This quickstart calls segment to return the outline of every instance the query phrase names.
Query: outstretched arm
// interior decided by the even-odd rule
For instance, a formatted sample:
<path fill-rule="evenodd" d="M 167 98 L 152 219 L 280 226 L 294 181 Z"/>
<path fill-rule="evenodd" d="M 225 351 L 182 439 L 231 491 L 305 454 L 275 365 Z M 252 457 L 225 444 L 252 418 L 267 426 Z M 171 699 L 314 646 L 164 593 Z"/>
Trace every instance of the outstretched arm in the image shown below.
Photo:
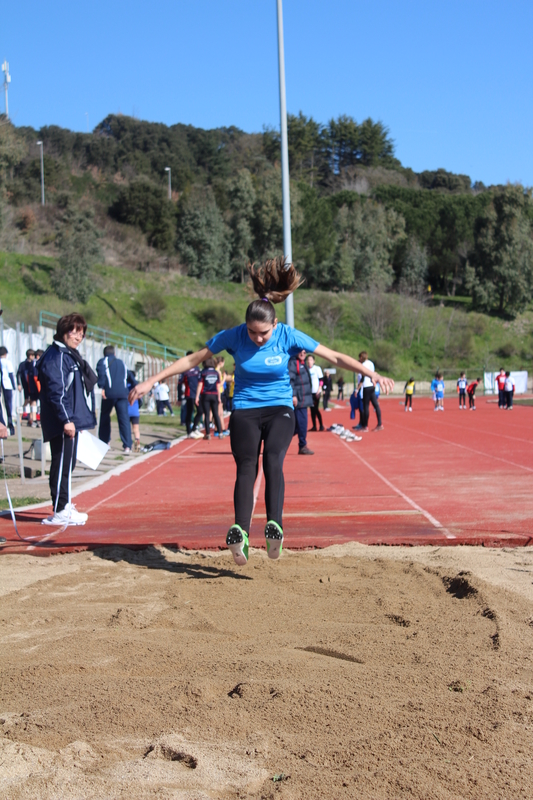
<path fill-rule="evenodd" d="M 354 372 L 360 373 L 370 378 L 374 384 L 379 383 L 383 391 L 387 394 L 392 391 L 394 385 L 394 381 L 366 368 L 360 362 L 349 356 L 330 349 L 320 343 L 314 352 L 314 354 L 323 358 L 333 364 Z"/>
<path fill-rule="evenodd" d="M 130 404 L 132 404 L 138 399 L 146 394 L 151 390 L 155 383 L 174 375 L 182 373 L 194 367 L 212 355 L 211 351 L 206 346 L 200 350 L 177 360 L 172 364 L 164 369 L 160 372 L 133 387 L 130 392 L 128 398 Z"/>

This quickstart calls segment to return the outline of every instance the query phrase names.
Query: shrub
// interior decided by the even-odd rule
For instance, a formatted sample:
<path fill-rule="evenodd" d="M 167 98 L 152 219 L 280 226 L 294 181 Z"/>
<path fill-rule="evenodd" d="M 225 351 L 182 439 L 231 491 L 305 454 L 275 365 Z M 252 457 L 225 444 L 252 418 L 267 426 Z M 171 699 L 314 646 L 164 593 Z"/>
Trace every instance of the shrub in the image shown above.
<path fill-rule="evenodd" d="M 135 304 L 135 308 L 139 312 L 148 320 L 156 320 L 161 321 L 164 317 L 167 305 L 164 297 L 157 288 L 149 288 L 140 294 Z"/>
<path fill-rule="evenodd" d="M 517 353 L 517 348 L 514 342 L 509 341 L 500 346 L 500 347 L 497 351 L 497 355 L 502 358 L 507 359 L 511 357 Z"/>
<path fill-rule="evenodd" d="M 231 307 L 221 304 L 213 304 L 195 313 L 198 320 L 204 324 L 207 330 L 209 337 L 219 331 L 238 326 L 243 321 L 237 313 Z"/>

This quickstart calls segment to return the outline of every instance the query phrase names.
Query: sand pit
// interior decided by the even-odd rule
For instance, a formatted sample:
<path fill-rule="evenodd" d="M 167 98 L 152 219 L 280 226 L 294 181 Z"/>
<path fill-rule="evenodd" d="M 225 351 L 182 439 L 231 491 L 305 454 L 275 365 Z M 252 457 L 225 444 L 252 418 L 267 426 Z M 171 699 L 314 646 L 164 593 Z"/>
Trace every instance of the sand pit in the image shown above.
<path fill-rule="evenodd" d="M 317 552 L 285 553 L 277 564 L 255 550 L 246 569 L 235 568 L 229 554 L 185 553 L 154 547 L 136 551 L 117 547 L 43 559 L 5 554 L 0 560 L 0 617 L 2 621 L 0 731 L 0 795 L 7 800 L 36 797 L 44 800 L 174 798 L 191 800 L 243 798 L 343 798 L 512 799 L 533 797 L 533 549 L 367 547 L 353 544 Z"/>

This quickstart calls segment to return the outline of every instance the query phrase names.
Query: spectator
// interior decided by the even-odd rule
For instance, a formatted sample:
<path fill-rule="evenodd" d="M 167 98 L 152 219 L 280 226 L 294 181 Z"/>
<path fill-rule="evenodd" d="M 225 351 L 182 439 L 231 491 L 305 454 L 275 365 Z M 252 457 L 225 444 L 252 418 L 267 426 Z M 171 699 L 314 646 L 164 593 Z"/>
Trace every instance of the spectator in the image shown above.
<path fill-rule="evenodd" d="M 216 435 L 221 436 L 225 433 L 222 426 L 219 415 L 219 389 L 220 379 L 219 374 L 215 367 L 215 359 L 211 357 L 204 361 L 204 368 L 201 372 L 197 388 L 196 399 L 196 403 L 201 406 L 204 415 L 205 427 L 204 439 L 209 440 L 210 436 L 211 412 L 213 415 L 217 431 Z"/>
<path fill-rule="evenodd" d="M 414 378 L 411 377 L 406 383 L 404 387 L 405 399 L 405 411 L 412 412 L 412 399 L 415 392 L 415 383 Z"/>
<path fill-rule="evenodd" d="M 430 387 L 434 401 L 434 411 L 444 411 L 443 398 L 444 396 L 445 386 L 443 378 L 443 372 L 438 371 L 435 376 L 432 382 Z"/>
<path fill-rule="evenodd" d="M 104 348 L 104 357 L 97 362 L 98 385 L 102 390 L 102 401 L 100 413 L 99 434 L 100 440 L 110 445 L 111 437 L 111 426 L 110 415 L 114 408 L 117 416 L 120 437 L 122 442 L 124 454 L 131 454 L 131 431 L 128 407 L 127 368 L 123 361 L 115 357 L 115 349 L 113 345 L 109 345 Z"/>
<path fill-rule="evenodd" d="M 7 417 L 7 426 L 12 437 L 15 432 L 12 417 L 12 410 L 13 392 L 16 387 L 13 366 L 11 362 L 8 358 L 8 349 L 1 345 L 0 350 L 0 379 Z M 0 410 L 0 421 L 3 421 L 3 417 Z"/>
<path fill-rule="evenodd" d="M 337 399 L 339 400 L 344 399 L 344 386 L 345 382 L 343 376 L 339 374 L 339 378 L 337 380 L 337 384 L 338 392 Z"/>
<path fill-rule="evenodd" d="M 369 414 L 369 406 L 371 402 L 377 415 L 377 425 L 374 431 L 382 431 L 383 429 L 380 406 L 376 393 L 376 388 L 370 377 L 361 375 L 360 376 L 359 386 L 363 388 L 363 409 L 360 415 L 360 422 L 356 429 L 364 432 L 368 432 Z M 359 355 L 359 360 L 366 369 L 374 372 L 374 363 L 369 359 L 366 351 L 362 351 Z"/>
<path fill-rule="evenodd" d="M 233 410 L 233 401 L 235 385 L 235 366 L 234 364 L 232 373 L 226 373 L 227 395 L 227 410 L 231 413 Z"/>
<path fill-rule="evenodd" d="M 469 410 L 476 410 L 475 399 L 476 389 L 482 379 L 478 377 L 475 381 L 474 381 L 467 387 L 467 391 L 469 402 Z"/>
<path fill-rule="evenodd" d="M 174 416 L 170 402 L 170 390 L 165 378 L 157 384 L 154 390 L 157 408 L 157 414 L 164 416 L 165 414 L 165 409 L 169 410 L 171 416 Z"/>
<path fill-rule="evenodd" d="M 138 398 L 130 405 L 128 402 L 128 413 L 133 435 L 133 452 L 139 453 L 141 449 L 140 442 L 140 408 L 142 403 L 142 399 Z M 127 386 L 128 392 L 138 384 L 133 371 L 127 370 Z"/>
<path fill-rule="evenodd" d="M 97 382 L 97 376 L 76 350 L 85 336 L 87 325 L 81 314 L 73 313 L 59 319 L 53 343 L 39 361 L 39 379 L 41 387 L 41 422 L 44 441 L 50 443 L 51 456 L 50 477 L 50 488 L 54 512 L 52 516 L 42 520 L 45 525 L 84 525 L 89 515 L 77 511 L 70 497 L 71 476 L 76 463 L 78 432 L 94 428 L 96 424 L 94 409 L 94 387 Z"/>
<path fill-rule="evenodd" d="M 198 429 L 201 418 L 201 414 L 196 403 L 196 396 L 200 374 L 200 369 L 196 366 L 183 373 L 182 377 L 186 404 L 186 423 L 187 435 L 191 438 L 200 438 L 202 435 Z M 188 350 L 186 356 L 192 355 L 192 351 Z"/>
<path fill-rule="evenodd" d="M 462 409 L 466 410 L 466 391 L 468 384 L 465 373 L 464 371 L 460 373 L 460 377 L 457 382 L 457 388 L 459 399 L 459 409 L 462 410 Z"/>
<path fill-rule="evenodd" d="M 19 392 L 23 392 L 24 396 L 24 402 L 28 416 L 28 427 L 37 427 L 37 409 L 38 391 L 36 381 L 35 350 L 29 348 L 26 352 L 26 359 L 20 363 L 17 372 L 17 387 Z"/>
<path fill-rule="evenodd" d="M 308 354 L 306 361 L 309 373 L 311 377 L 313 404 L 311 408 L 312 427 L 309 429 L 312 431 L 325 431 L 319 406 L 320 398 L 322 393 L 323 377 L 323 373 L 321 367 L 316 364 L 313 354 Z M 317 421 L 320 427 L 317 430 Z"/>
<path fill-rule="evenodd" d="M 323 379 L 323 409 L 327 412 L 331 412 L 331 410 L 328 406 L 329 400 L 333 389 L 332 382 L 331 374 L 329 369 L 325 369 Z"/>
<path fill-rule="evenodd" d="M 505 396 L 505 406 L 507 410 L 512 410 L 513 406 L 513 400 L 515 388 L 515 383 L 511 376 L 509 370 L 505 374 L 505 382 L 504 386 Z"/>
<path fill-rule="evenodd" d="M 295 431 L 294 435 L 298 436 L 299 449 L 298 454 L 305 455 L 313 455 L 314 451 L 310 450 L 307 444 L 308 414 L 308 408 L 313 407 L 312 383 L 310 374 L 305 362 L 306 350 L 301 350 L 297 355 L 290 358 L 288 365 L 290 380 L 293 396 L 293 401 L 295 421 Z"/>
<path fill-rule="evenodd" d="M 505 391 L 506 371 L 501 367 L 499 373 L 496 377 L 496 382 L 498 389 L 498 407 L 501 409 L 506 409 Z"/>
<path fill-rule="evenodd" d="M 219 405 L 218 407 L 219 417 L 221 420 L 224 418 L 224 414 L 223 395 L 225 391 L 225 360 L 222 356 L 215 359 L 215 366 L 217 373 L 218 371 L 219 379 L 218 389 L 219 395 Z"/>

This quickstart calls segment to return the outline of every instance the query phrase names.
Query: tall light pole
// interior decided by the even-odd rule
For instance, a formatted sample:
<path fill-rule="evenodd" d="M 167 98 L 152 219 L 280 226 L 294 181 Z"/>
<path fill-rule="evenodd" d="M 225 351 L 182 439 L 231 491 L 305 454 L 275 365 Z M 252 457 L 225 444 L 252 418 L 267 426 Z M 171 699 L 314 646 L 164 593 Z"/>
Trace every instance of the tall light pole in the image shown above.
<path fill-rule="evenodd" d="M 40 146 L 41 173 L 41 203 L 43 207 L 45 204 L 45 200 L 44 177 L 44 169 L 43 146 L 43 141 L 37 141 L 37 145 Z"/>
<path fill-rule="evenodd" d="M 287 116 L 286 105 L 285 76 L 283 27 L 282 0 L 277 0 L 278 51 L 279 67 L 280 118 L 281 146 L 282 191 L 284 253 L 289 263 L 292 263 L 292 249 L 290 203 L 289 163 L 288 156 Z M 285 301 L 286 319 L 286 324 L 294 328 L 294 312 L 293 297 L 291 293 Z"/>
<path fill-rule="evenodd" d="M 172 196 L 171 193 L 171 168 L 169 167 L 165 167 L 165 171 L 168 172 L 168 200 L 170 201 Z"/>
<path fill-rule="evenodd" d="M 4 78 L 5 103 L 5 113 L 6 119 L 9 119 L 8 100 L 8 86 L 11 81 L 11 77 L 9 73 L 9 65 L 6 59 L 2 65 L 2 71 L 5 73 Z"/>

